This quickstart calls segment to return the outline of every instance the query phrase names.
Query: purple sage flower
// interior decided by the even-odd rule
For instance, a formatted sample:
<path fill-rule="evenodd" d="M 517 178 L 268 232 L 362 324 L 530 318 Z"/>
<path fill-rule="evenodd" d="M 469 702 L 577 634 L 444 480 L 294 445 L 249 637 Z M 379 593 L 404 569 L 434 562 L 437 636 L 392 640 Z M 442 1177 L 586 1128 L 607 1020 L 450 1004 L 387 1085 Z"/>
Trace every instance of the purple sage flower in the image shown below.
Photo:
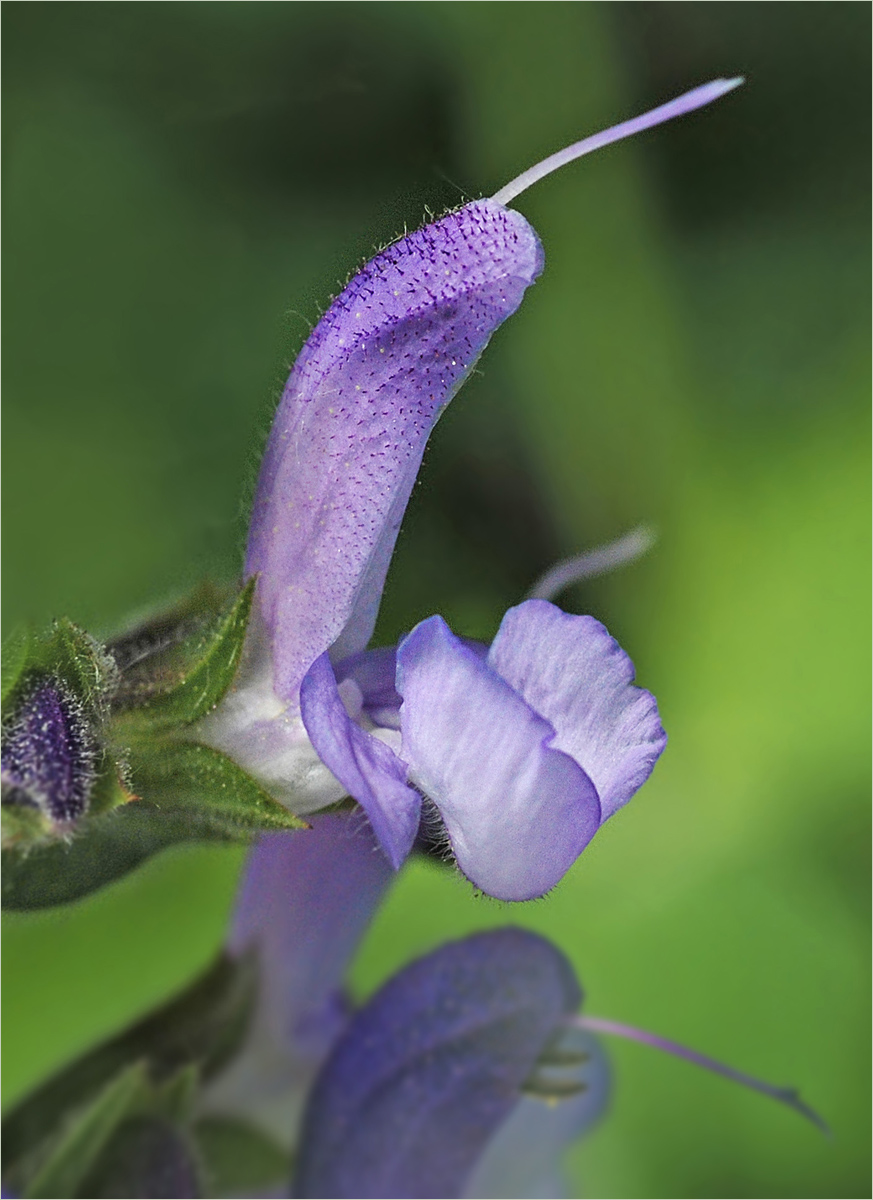
<path fill-rule="evenodd" d="M 542 894 L 557 882 L 599 827 L 643 783 L 665 743 L 653 699 L 632 686 L 633 666 L 600 625 L 534 601 L 511 611 L 488 653 L 457 641 L 438 617 L 423 623 L 393 652 L 362 656 L 373 630 L 391 553 L 431 428 L 502 322 L 514 312 L 543 267 L 543 251 L 534 229 L 506 205 L 539 178 L 583 154 L 709 103 L 741 82 L 719 80 L 553 155 L 488 199 L 473 202 L 386 248 L 355 276 L 318 324 L 294 365 L 276 414 L 255 497 L 245 570 L 258 576 L 256 609 L 239 678 L 220 708 L 201 725 L 201 737 L 230 754 L 297 813 L 315 812 L 349 794 L 362 805 L 392 865 L 399 868 L 417 836 L 423 791 L 443 818 L 456 859 L 474 883 L 498 897 L 520 899 Z"/>
<path fill-rule="evenodd" d="M 827 1126 L 793 1088 L 776 1087 L 672 1041 L 617 1022 L 577 1014 L 583 996 L 571 965 L 553 944 L 526 930 L 506 928 L 473 935 L 443 946 L 400 971 L 355 1014 L 329 1054 L 308 1099 L 300 1134 L 293 1193 L 296 1197 L 401 1198 L 489 1198 L 559 1197 L 565 1194 L 560 1161 L 567 1147 L 602 1117 L 609 1099 L 610 1070 L 598 1035 L 617 1035 L 660 1049 L 786 1105 L 827 1133 Z"/>

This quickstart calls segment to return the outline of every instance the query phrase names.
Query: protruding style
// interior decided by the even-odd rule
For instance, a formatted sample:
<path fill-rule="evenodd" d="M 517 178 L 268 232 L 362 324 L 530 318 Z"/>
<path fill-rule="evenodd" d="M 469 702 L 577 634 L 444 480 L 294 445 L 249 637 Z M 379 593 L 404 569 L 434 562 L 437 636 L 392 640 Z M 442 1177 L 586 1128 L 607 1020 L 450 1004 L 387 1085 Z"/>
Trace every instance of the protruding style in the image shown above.
<path fill-rule="evenodd" d="M 638 117 L 625 121 L 564 148 L 531 167 L 502 188 L 490 199 L 504 207 L 543 178 L 577 159 L 606 146 L 683 115 L 709 104 L 742 84 L 743 76 L 730 79 L 718 79 L 696 88 Z"/>

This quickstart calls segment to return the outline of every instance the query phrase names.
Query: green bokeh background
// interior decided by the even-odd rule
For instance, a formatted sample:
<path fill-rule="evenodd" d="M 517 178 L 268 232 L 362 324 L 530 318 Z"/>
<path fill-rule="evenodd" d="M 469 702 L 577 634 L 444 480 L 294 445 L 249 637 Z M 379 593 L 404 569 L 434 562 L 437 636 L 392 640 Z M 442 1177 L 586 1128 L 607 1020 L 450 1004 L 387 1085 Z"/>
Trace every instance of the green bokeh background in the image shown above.
<path fill-rule="evenodd" d="M 564 596 L 566 606 L 605 619 L 658 697 L 671 743 L 652 780 L 545 901 L 513 908 L 474 897 L 465 883 L 424 864 L 406 868 L 354 965 L 354 986 L 363 995 L 411 956 L 467 931 L 514 921 L 549 934 L 577 964 L 591 1011 L 671 1035 L 767 1079 L 798 1084 L 835 1130 L 829 1142 L 787 1110 L 641 1047 L 613 1044 L 616 1080 L 610 1118 L 569 1156 L 577 1195 L 600 1197 L 851 1197 L 868 1195 L 868 429 L 868 6 L 854 3 L 704 4 L 493 3 L 313 4 L 256 3 L 9 4 L 5 6 L 5 622 L 67 614 L 101 634 L 206 575 L 230 579 L 238 568 L 258 448 L 289 363 L 330 294 L 371 248 L 465 196 L 486 194 L 551 150 L 716 75 L 746 73 L 749 84 L 712 108 L 565 170 L 517 202 L 545 242 L 547 269 L 435 432 L 390 576 L 377 640 L 388 641 L 436 610 L 463 634 L 486 637 L 549 561 L 648 522 L 661 539 L 646 560 Z M 64 911 L 5 920 L 5 1102 L 187 981 L 219 947 L 242 856 L 236 850 L 190 848 L 167 854 L 105 893 Z"/>

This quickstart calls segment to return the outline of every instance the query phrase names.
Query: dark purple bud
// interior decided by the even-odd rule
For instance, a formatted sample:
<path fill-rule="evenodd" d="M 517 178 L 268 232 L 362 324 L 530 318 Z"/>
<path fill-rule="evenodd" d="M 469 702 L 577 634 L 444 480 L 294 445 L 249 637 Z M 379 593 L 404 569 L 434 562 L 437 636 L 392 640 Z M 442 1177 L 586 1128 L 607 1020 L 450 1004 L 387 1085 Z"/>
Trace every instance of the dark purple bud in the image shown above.
<path fill-rule="evenodd" d="M 310 1098 L 301 1135 L 295 1194 L 300 1197 L 459 1197 L 491 1138 L 523 1098 L 525 1087 L 556 1028 L 580 1004 L 580 991 L 571 967 L 559 952 L 540 937 L 520 929 L 503 929 L 473 936 L 440 949 L 402 970 L 358 1013 L 328 1059 Z"/>
<path fill-rule="evenodd" d="M 2 738 L 2 776 L 3 802 L 37 807 L 55 822 L 63 823 L 75 821 L 87 811 L 95 773 L 96 741 L 80 702 L 59 678 L 39 678 L 24 691 L 11 718 L 4 723 Z"/>

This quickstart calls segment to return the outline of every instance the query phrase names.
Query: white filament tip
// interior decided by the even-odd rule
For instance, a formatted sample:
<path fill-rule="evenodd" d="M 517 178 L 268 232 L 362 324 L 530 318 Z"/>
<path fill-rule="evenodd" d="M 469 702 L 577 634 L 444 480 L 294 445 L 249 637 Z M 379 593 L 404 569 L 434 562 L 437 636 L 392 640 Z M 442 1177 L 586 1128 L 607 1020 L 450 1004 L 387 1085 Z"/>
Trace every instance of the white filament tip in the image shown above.
<path fill-rule="evenodd" d="M 709 104 L 742 84 L 743 76 L 729 79 L 718 79 L 698 87 L 642 115 L 609 128 L 564 148 L 530 168 L 499 190 L 491 199 L 498 204 L 505 206 L 539 180 L 576 159 L 605 146 Z"/>
<path fill-rule="evenodd" d="M 543 599 L 551 601 L 567 587 L 593 577 L 606 573 L 633 561 L 648 551 L 655 542 L 655 534 L 646 527 L 640 526 L 617 540 L 557 563 L 539 578 L 527 595 L 526 599 Z"/>

